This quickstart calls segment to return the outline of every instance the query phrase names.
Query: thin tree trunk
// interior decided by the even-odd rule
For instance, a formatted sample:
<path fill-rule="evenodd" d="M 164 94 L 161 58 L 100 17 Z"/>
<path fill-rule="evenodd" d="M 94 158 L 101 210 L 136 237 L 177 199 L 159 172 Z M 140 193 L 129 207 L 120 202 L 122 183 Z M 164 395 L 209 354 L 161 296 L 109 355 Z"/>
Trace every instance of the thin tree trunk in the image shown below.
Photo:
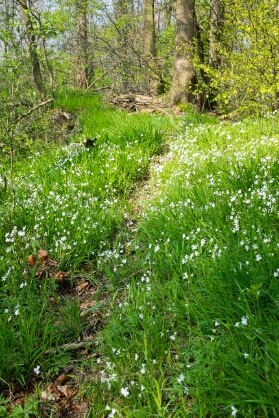
<path fill-rule="evenodd" d="M 45 89 L 43 83 L 41 72 L 40 63 L 37 51 L 37 44 L 32 21 L 31 16 L 28 12 L 29 8 L 27 4 L 26 0 L 18 0 L 21 10 L 22 15 L 26 28 L 27 35 L 28 41 L 28 45 L 32 68 L 33 80 L 42 100 L 45 96 Z"/>
<path fill-rule="evenodd" d="M 152 57 L 155 55 L 155 31 L 154 10 L 154 0 L 145 0 L 144 3 L 144 25 L 145 47 L 145 54 Z"/>
<path fill-rule="evenodd" d="M 181 104 L 190 102 L 194 102 L 193 88 L 196 81 L 196 75 L 194 66 L 192 61 L 193 57 L 193 45 L 195 21 L 195 0 L 177 0 L 176 11 L 176 27 L 175 46 L 174 69 L 172 83 L 169 93 L 169 100 L 174 104 Z"/>
<path fill-rule="evenodd" d="M 169 28 L 173 14 L 175 8 L 176 0 L 168 0 L 164 2 L 166 3 L 165 4 L 163 12 L 163 19 L 162 25 L 163 23 L 163 30 L 167 30 Z"/>
<path fill-rule="evenodd" d="M 87 8 L 88 4 L 87 0 L 81 0 L 83 1 L 76 0 L 76 10 L 77 14 L 76 27 L 77 51 L 77 60 L 78 58 L 77 66 L 76 85 L 80 88 L 87 88 L 88 84 L 87 79 L 88 53 L 88 43 L 87 20 Z"/>
<path fill-rule="evenodd" d="M 148 89 L 150 93 L 161 94 L 164 90 L 164 84 L 162 78 L 160 77 L 159 70 L 156 63 L 156 41 L 155 30 L 154 7 L 154 0 L 144 0 L 144 33 L 145 37 L 144 46 L 144 52 L 147 57 L 147 59 L 150 69 L 152 70 L 148 78 Z"/>
<path fill-rule="evenodd" d="M 209 45 L 209 63 L 212 68 L 218 68 L 220 64 L 220 56 L 218 52 L 218 47 L 220 40 L 221 32 L 221 28 L 223 20 L 223 11 L 221 5 L 221 0 L 210 0 L 211 10 L 210 34 Z"/>

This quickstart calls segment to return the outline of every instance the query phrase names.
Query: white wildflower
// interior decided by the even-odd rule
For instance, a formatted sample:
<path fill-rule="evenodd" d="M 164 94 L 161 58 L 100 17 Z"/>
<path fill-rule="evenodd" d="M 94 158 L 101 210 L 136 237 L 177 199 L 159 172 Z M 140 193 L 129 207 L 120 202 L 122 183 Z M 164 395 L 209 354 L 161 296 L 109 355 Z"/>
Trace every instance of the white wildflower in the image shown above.
<path fill-rule="evenodd" d="M 179 383 L 182 383 L 185 379 L 185 377 L 183 373 L 181 373 L 177 379 L 178 384 Z"/>
<path fill-rule="evenodd" d="M 237 409 L 233 406 L 231 406 L 232 414 L 233 417 L 236 417 L 237 411 Z"/>
<path fill-rule="evenodd" d="M 40 367 L 38 364 L 33 370 L 35 374 L 39 375 L 40 373 Z"/>
<path fill-rule="evenodd" d="M 128 387 L 124 388 L 121 388 L 121 395 L 123 395 L 125 397 L 129 396 L 129 391 Z"/>

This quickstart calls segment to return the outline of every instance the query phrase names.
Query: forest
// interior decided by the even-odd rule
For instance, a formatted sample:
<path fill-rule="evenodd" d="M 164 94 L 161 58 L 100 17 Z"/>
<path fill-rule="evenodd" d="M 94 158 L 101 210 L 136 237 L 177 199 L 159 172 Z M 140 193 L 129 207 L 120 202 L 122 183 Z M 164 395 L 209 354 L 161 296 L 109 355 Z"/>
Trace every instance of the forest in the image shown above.
<path fill-rule="evenodd" d="M 77 418 L 164 418 L 249 417 L 270 418 L 279 416 L 279 325 L 279 190 L 279 102 L 279 4 L 273 0 L 68 0 L 0 0 L 0 417 Z"/>

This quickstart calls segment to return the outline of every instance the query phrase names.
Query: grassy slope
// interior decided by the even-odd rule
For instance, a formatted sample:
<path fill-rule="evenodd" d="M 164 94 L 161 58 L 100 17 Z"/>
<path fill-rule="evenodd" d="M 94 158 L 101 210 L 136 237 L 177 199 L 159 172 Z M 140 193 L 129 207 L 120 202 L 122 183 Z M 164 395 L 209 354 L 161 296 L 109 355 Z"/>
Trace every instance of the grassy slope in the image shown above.
<path fill-rule="evenodd" d="M 91 149 L 67 146 L 58 148 L 50 144 L 49 149 L 43 152 L 33 152 L 30 158 L 17 163 L 14 170 L 14 183 L 16 202 L 14 211 L 10 190 L 1 190 L 0 208 L 1 222 L 0 245 L 3 251 L 0 257 L 1 285 L 1 309 L 0 368 L 1 386 L 5 388 L 7 382 L 18 380 L 22 383 L 33 373 L 33 369 L 39 364 L 43 370 L 56 370 L 67 361 L 67 356 L 44 356 L 44 352 L 47 348 L 78 339 L 84 326 L 79 317 L 79 308 L 76 302 L 70 309 L 67 302 L 58 298 L 60 290 L 54 280 L 38 280 L 35 276 L 36 269 L 28 266 L 26 260 L 29 255 L 36 255 L 39 249 L 46 250 L 52 259 L 59 261 L 59 270 L 70 271 L 72 277 L 84 261 L 95 263 L 95 254 L 109 242 L 123 223 L 123 213 L 127 198 L 136 183 L 146 176 L 150 159 L 154 153 L 161 152 L 162 136 L 160 125 L 166 123 L 160 118 L 157 125 L 151 125 L 149 117 L 143 116 L 130 117 L 121 114 L 108 107 L 101 107 L 99 99 L 71 94 L 58 99 L 56 105 L 71 111 L 83 111 L 78 121 L 81 132 L 72 140 L 80 140 L 89 135 L 98 137 L 96 146 Z M 54 305 L 50 304 L 50 300 L 54 301 Z"/>
<path fill-rule="evenodd" d="M 106 266 L 111 262 L 107 275 L 115 282 L 121 280 L 123 284 L 123 299 L 113 312 L 111 323 L 105 335 L 104 348 L 109 359 L 109 368 L 103 362 L 107 378 L 117 375 L 117 382 L 111 382 L 112 389 L 107 390 L 107 403 L 123 416 L 131 417 L 162 416 L 166 417 L 197 416 L 259 416 L 263 417 L 278 416 L 278 271 L 278 248 L 279 244 L 278 223 L 278 150 L 279 132 L 276 120 L 268 119 L 233 124 L 217 123 L 189 124 L 189 120 L 181 123 L 181 133 L 170 143 L 170 151 L 159 164 L 154 164 L 150 181 L 151 196 L 142 203 L 143 212 L 133 237 L 115 244 L 115 250 L 102 255 Z M 118 262 L 121 251 L 126 253 L 129 260 L 125 265 Z M 127 388 L 129 396 L 121 396 L 121 388 Z M 136 253 L 129 256 L 132 247 Z M 105 393 L 106 381 L 102 387 Z"/>
<path fill-rule="evenodd" d="M 176 125 L 176 135 L 170 142 L 170 151 L 163 157 L 154 161 L 148 186 L 140 191 L 138 200 L 126 202 L 134 183 L 146 177 L 151 155 L 160 151 L 162 143 L 161 131 L 174 125 L 167 118 L 139 115 L 129 116 L 103 109 L 95 99 L 72 96 L 60 98 L 58 104 L 70 110 L 85 109 L 80 118 L 81 136 L 99 136 L 96 148 L 90 151 L 65 149 L 44 154 L 17 169 L 17 194 L 20 204 L 12 215 L 4 217 L 6 239 L 2 235 L 2 247 L 10 249 L 0 260 L 3 278 L 1 295 L 4 309 L 1 353 L 10 345 L 11 351 L 1 360 L 0 369 L 5 379 L 23 379 L 39 363 L 44 372 L 67 361 L 66 355 L 50 359 L 42 355 L 48 346 L 77 339 L 84 324 L 80 321 L 78 304 L 63 312 L 63 322 L 54 327 L 52 321 L 55 314 L 49 304 L 50 296 L 57 298 L 56 283 L 42 281 L 40 288 L 31 271 L 24 273 L 26 256 L 43 247 L 66 268 L 77 269 L 84 260 L 93 259 L 95 269 L 106 284 L 113 288 L 108 325 L 98 338 L 98 357 L 83 361 L 80 367 L 88 376 L 80 387 L 79 397 L 83 395 L 91 407 L 90 417 L 114 416 L 131 417 L 244 416 L 272 417 L 278 415 L 278 250 L 278 148 L 279 132 L 276 118 L 231 124 L 189 114 L 182 117 Z M 17 338 L 22 338 L 21 350 L 15 349 Z M 6 201 L 4 214 L 9 213 L 9 201 Z"/>

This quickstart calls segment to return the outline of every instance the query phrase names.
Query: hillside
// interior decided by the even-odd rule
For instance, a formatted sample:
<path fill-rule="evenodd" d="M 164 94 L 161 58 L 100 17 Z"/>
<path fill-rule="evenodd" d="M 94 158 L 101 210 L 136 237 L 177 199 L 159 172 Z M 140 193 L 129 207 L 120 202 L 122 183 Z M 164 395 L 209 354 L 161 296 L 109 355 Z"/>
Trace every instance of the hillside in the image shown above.
<path fill-rule="evenodd" d="M 99 98 L 62 93 L 55 103 L 55 108 L 78 114 L 76 127 L 64 143 L 31 144 L 28 158 L 18 153 L 13 170 L 13 194 L 10 187 L 0 188 L 0 243 L 2 250 L 0 258 L 1 289 L 0 370 L 0 416 L 74 417 L 227 417 L 278 417 L 278 347 L 279 243 L 278 220 L 278 152 L 279 130 L 277 113 L 236 122 L 223 121 L 189 110 L 178 115 L 169 112 L 146 114 L 122 112 L 100 102 Z M 8 167 L 3 163 L 1 176 Z M 86 137 L 93 141 L 86 147 Z"/>

